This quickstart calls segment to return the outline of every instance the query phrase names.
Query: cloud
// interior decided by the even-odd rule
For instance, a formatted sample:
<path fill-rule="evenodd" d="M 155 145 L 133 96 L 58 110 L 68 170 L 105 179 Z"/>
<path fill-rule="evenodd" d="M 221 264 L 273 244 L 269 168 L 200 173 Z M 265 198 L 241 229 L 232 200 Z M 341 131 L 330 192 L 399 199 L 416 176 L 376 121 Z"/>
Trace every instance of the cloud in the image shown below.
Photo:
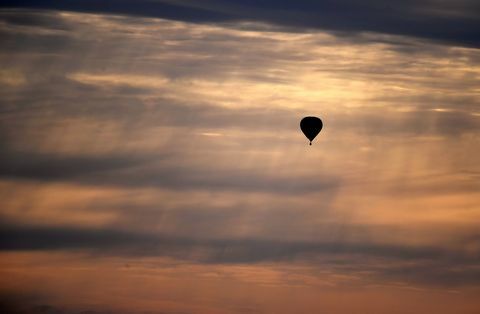
<path fill-rule="evenodd" d="M 66 31 L 72 30 L 71 25 L 62 18 L 57 15 L 46 12 L 30 12 L 26 11 L 19 15 L 18 12 L 12 11 L 2 12 L 2 22 L 8 25 L 20 27 L 27 27 L 27 29 L 31 27 L 37 27 L 43 29 Z"/>
<path fill-rule="evenodd" d="M 47 306 L 32 306 L 24 304 L 26 303 L 30 303 L 29 296 L 21 295 L 4 294 L 0 296 L 0 310 L 2 313 L 15 314 L 59 314 L 64 313 L 58 310 L 56 312 L 53 307 Z"/>
<path fill-rule="evenodd" d="M 480 285 L 480 270 L 477 265 L 480 260 L 480 251 L 473 252 L 446 246 L 414 246 L 360 242 L 337 241 L 333 242 L 303 241 L 282 241 L 259 239 L 209 239 L 182 237 L 108 229 L 83 229 L 79 228 L 20 226 L 3 226 L 0 230 L 1 240 L 0 249 L 4 251 L 17 250 L 85 250 L 102 255 L 166 256 L 198 263 L 231 264 L 246 264 L 270 262 L 295 262 L 313 265 L 334 267 L 337 271 L 352 274 L 370 273 L 373 278 L 393 279 L 414 284 L 447 286 Z"/>
<path fill-rule="evenodd" d="M 437 40 L 456 45 L 479 47 L 480 43 L 475 30 L 480 28 L 480 20 L 472 13 L 479 10 L 478 4 L 472 0 L 454 1 L 406 1 L 387 4 L 381 1 L 373 0 L 359 2 L 350 0 L 334 1 L 325 0 L 319 1 L 276 1 L 270 0 L 260 1 L 230 1 L 216 0 L 197 2 L 185 0 L 175 1 L 133 1 L 129 0 L 107 1 L 37 1 L 23 0 L 21 1 L 3 1 L 3 7 L 28 8 L 40 8 L 44 9 L 132 15 L 163 18 L 193 22 L 219 23 L 245 21 L 263 22 L 292 28 L 297 31 L 320 29 L 342 34 L 357 34 L 363 32 L 371 32 L 409 36 Z"/>
<path fill-rule="evenodd" d="M 7 177 L 33 179 L 49 181 L 56 180 L 71 180 L 79 177 L 88 176 L 89 174 L 107 172 L 117 169 L 132 167 L 146 161 L 145 160 L 126 156 L 114 156 L 98 157 L 82 156 L 66 157 L 44 154 L 3 152 L 1 159 L 2 165 L 0 168 L 0 177 Z"/>
<path fill-rule="evenodd" d="M 4 152 L 1 158 L 0 177 L 26 179 L 49 182 L 54 181 L 96 185 L 135 187 L 160 187 L 178 190 L 198 189 L 203 190 L 227 190 L 280 193 L 309 193 L 335 189 L 339 186 L 339 179 L 325 176 L 321 178 L 303 176 L 296 178 L 247 170 L 224 169 L 211 165 L 203 167 L 193 167 L 186 165 L 171 166 L 178 157 L 156 156 L 150 158 L 130 156 L 75 156 L 71 157 L 42 154 Z"/>
<path fill-rule="evenodd" d="M 432 195 L 439 191 L 455 193 L 475 190 L 474 180 L 453 179 L 418 183 L 419 176 L 409 177 L 406 183 L 396 177 L 392 180 L 380 180 L 385 174 L 376 165 L 393 165 L 400 156 L 406 160 L 415 156 L 431 165 L 430 158 L 437 160 L 435 171 L 452 171 L 448 158 L 462 158 L 463 168 L 476 163 L 471 152 L 475 146 L 466 144 L 479 127 L 480 119 L 474 113 L 478 104 L 476 89 L 477 60 L 475 50 L 431 45 L 414 40 L 383 35 L 381 45 L 372 44 L 371 34 L 359 41 L 318 33 L 298 34 L 234 29 L 210 25 L 198 25 L 153 19 L 50 12 L 6 11 L 0 14 L 5 23 L 0 28 L 7 35 L 6 45 L 0 48 L 4 55 L 16 52 L 3 71 L 13 84 L 0 87 L 2 106 L 0 132 L 2 141 L 0 175 L 5 180 L 33 181 L 47 184 L 58 182 L 100 187 L 171 189 L 184 192 L 197 190 L 248 193 L 260 192 L 292 196 L 327 191 L 333 194 L 352 184 L 370 184 L 377 181 L 390 183 L 388 194 Z M 298 128 L 299 118 L 312 112 L 320 114 L 326 123 L 320 139 L 321 149 L 305 154 L 303 137 Z M 411 48 L 408 52 L 396 50 L 399 41 Z M 351 175 L 363 177 L 354 183 Z M 409 165 L 398 171 L 409 173 Z M 224 136 L 205 136 L 201 134 L 220 134 Z"/>
<path fill-rule="evenodd" d="M 133 311 L 121 310 L 110 308 L 105 308 L 105 306 L 93 305 L 86 307 L 81 305 L 69 306 L 49 303 L 57 300 L 51 300 L 44 296 L 38 295 L 34 295 L 18 292 L 11 292 L 0 292 L 0 312 L 8 314 L 109 314 L 113 313 L 128 314 L 187 314 L 187 312 L 176 312 L 158 310 L 154 311 Z"/>
<path fill-rule="evenodd" d="M 12 223 L 1 227 L 0 248 L 4 251 L 76 251 L 133 258 L 142 256 L 165 257 L 207 265 L 231 264 L 306 263 L 310 266 L 333 269 L 332 273 L 374 277 L 376 282 L 409 281 L 416 285 L 450 286 L 479 285 L 477 230 L 465 226 L 478 219 L 478 137 L 478 50 L 434 44 L 418 38 L 363 33 L 352 36 L 354 27 L 334 28 L 336 36 L 320 31 L 289 33 L 272 26 L 231 20 L 223 15 L 223 7 L 209 7 L 213 2 L 198 4 L 221 16 L 194 19 L 221 23 L 192 24 L 158 19 L 49 11 L 4 10 L 0 14 L 2 73 L 0 91 L 0 183 L 3 191 L 1 219 Z M 319 114 L 326 126 L 312 148 L 297 128 L 301 116 Z M 251 13 L 238 10 L 241 17 L 268 11 L 270 2 L 241 2 L 236 6 L 252 8 Z M 317 12 L 318 4 L 301 2 L 295 7 L 280 2 L 276 8 Z M 50 5 L 79 10 L 94 3 L 73 1 Z M 285 27 L 304 31 L 308 25 L 291 20 Z M 132 3 L 123 1 L 124 7 L 114 5 L 94 10 L 125 10 Z M 418 5 L 409 2 L 395 5 L 406 11 Z M 137 8 L 162 5 L 158 2 L 141 2 Z M 269 18 L 249 20 L 275 22 L 276 17 Z M 418 230 L 402 229 L 417 223 Z M 437 228 L 437 223 L 448 223 L 448 228 Z M 427 14 L 446 14 L 440 5 L 437 12 Z M 366 6 L 384 5 L 367 1 Z"/>

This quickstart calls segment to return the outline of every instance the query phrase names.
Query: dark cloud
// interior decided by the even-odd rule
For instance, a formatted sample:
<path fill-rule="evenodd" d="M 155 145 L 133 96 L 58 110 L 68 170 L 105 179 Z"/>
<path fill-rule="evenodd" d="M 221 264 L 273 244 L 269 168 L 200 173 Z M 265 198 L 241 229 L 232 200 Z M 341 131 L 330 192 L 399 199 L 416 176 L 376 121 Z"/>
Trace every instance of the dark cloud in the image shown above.
<path fill-rule="evenodd" d="M 0 249 L 4 251 L 19 250 L 87 250 L 102 255 L 166 256 L 204 263 L 227 264 L 236 263 L 291 262 L 295 261 L 327 266 L 335 266 L 339 271 L 357 273 L 370 272 L 375 276 L 415 283 L 446 286 L 473 285 L 480 285 L 480 272 L 476 266 L 480 261 L 480 252 L 466 251 L 445 246 L 414 246 L 387 244 L 376 244 L 372 242 L 356 242 L 336 241 L 332 242 L 298 241 L 281 241 L 257 239 L 213 239 L 181 237 L 124 231 L 113 229 L 90 229 L 53 227 L 3 226 L 0 230 Z"/>
<path fill-rule="evenodd" d="M 410 112 L 385 112 L 384 115 L 378 113 L 366 113 L 356 112 L 353 114 L 333 115 L 331 118 L 331 126 L 340 130 L 357 130 L 357 132 L 372 135 L 383 135 L 418 136 L 434 135 L 447 136 L 458 136 L 465 133 L 472 133 L 477 131 L 480 126 L 480 118 L 472 115 L 468 112 L 454 111 L 444 111 L 433 109 L 427 110 L 414 110 Z M 426 108 L 429 105 L 424 102 Z"/>
<path fill-rule="evenodd" d="M 49 154 L 15 153 L 10 152 L 1 156 L 0 177 L 11 178 L 37 180 L 41 182 L 56 181 L 95 185 L 103 185 L 133 187 L 160 187 L 179 190 L 189 190 L 194 189 L 205 190 L 226 190 L 249 191 L 279 193 L 309 193 L 327 190 L 336 189 L 340 182 L 338 178 L 324 176 L 319 178 L 313 176 L 295 178 L 278 175 L 270 175 L 253 170 L 227 169 L 208 164 L 203 167 L 195 167 L 174 163 L 179 157 L 156 156 L 150 158 L 130 156 L 101 156 L 97 157 L 87 156 L 78 156 L 72 157 Z"/>
<path fill-rule="evenodd" d="M 104 1 L 88 0 L 86 1 L 59 2 L 53 1 L 46 1 L 40 3 L 33 1 L 3 1 L 2 4 L 5 7 L 24 8 L 33 8 L 67 10 L 83 12 L 108 13 L 145 16 L 152 17 L 159 17 L 197 22 L 208 21 L 225 21 L 234 17 L 231 15 L 206 9 L 191 7 L 180 6 L 159 1 L 148 1 L 110 0 Z"/>
<path fill-rule="evenodd" d="M 438 263 L 431 261 L 429 262 L 399 267 L 394 266 L 383 272 L 384 278 L 391 279 L 396 279 L 400 278 L 405 282 L 414 284 L 420 282 L 425 282 L 435 286 L 449 287 L 468 286 L 478 286 L 480 282 L 480 270 L 477 266 L 479 261 L 477 256 L 477 260 L 466 264 L 458 263 L 454 260 L 448 260 Z"/>
<path fill-rule="evenodd" d="M 0 294 L 0 311 L 4 314 L 189 314 L 189 312 L 154 310 L 156 311 L 133 311 L 113 309 L 105 309 L 105 306 L 93 305 L 89 307 L 94 309 L 85 309 L 85 306 L 73 306 L 71 305 L 67 307 L 54 304 L 49 304 L 40 300 L 32 300 L 29 295 L 11 294 Z"/>
<path fill-rule="evenodd" d="M 111 176 L 96 176 L 84 181 L 91 184 L 124 185 L 132 187 L 145 187 L 149 186 L 156 187 L 172 188 L 180 191 L 197 189 L 202 190 L 230 190 L 256 192 L 279 193 L 291 193 L 295 194 L 310 193 L 315 193 L 327 190 L 336 190 L 341 182 L 338 178 L 325 176 L 321 177 L 313 176 L 301 176 L 297 177 L 277 175 L 253 170 L 241 170 L 216 168 L 211 166 L 203 168 L 184 168 L 180 167 L 172 168 L 161 167 L 157 168 L 136 169 L 132 171 L 114 174 Z"/>
<path fill-rule="evenodd" d="M 0 292 L 0 312 L 4 314 L 189 314 L 186 312 L 176 312 L 158 310 L 154 311 L 130 311 L 114 309 L 109 309 L 104 306 L 95 305 L 87 306 L 89 307 L 78 305 L 74 306 L 70 305 L 68 307 L 56 304 L 51 304 L 58 300 L 56 300 L 37 294 L 28 294 L 9 291 L 10 292 Z"/>
<path fill-rule="evenodd" d="M 1 166 L 0 167 L 0 176 L 4 177 L 32 179 L 38 179 L 43 181 L 66 180 L 72 180 L 87 176 L 93 173 L 100 173 L 107 172 L 118 169 L 131 167 L 145 162 L 145 158 L 140 158 L 124 156 L 109 156 L 101 157 L 81 156 L 67 157 L 48 154 L 3 152 L 2 157 L 0 157 Z M 155 157 L 160 159 L 160 156 Z"/>
<path fill-rule="evenodd" d="M 10 291 L 6 292 L 1 290 L 0 295 L 0 312 L 8 314 L 49 314 L 37 311 L 38 307 L 33 304 L 44 301 L 43 298 L 38 295 L 34 294 L 23 293 Z"/>
<path fill-rule="evenodd" d="M 480 27 L 480 21 L 474 12 L 480 11 L 478 3 L 470 0 L 456 1 L 406 1 L 391 3 L 376 0 L 362 1 L 347 0 L 337 1 L 324 0 L 320 1 L 276 1 L 272 0 L 256 1 L 234 1 L 214 0 L 198 2 L 185 0 L 175 1 L 133 1 L 129 0 L 89 1 L 17 1 L 2 1 L 3 7 L 56 9 L 86 12 L 108 13 L 157 17 L 186 21 L 201 22 L 258 21 L 291 27 L 298 30 L 315 28 L 328 30 L 338 33 L 347 33 L 372 32 L 403 35 L 449 42 L 453 44 L 480 47 L 478 31 Z"/>
<path fill-rule="evenodd" d="M 72 30 L 71 24 L 66 23 L 64 19 L 56 15 L 45 12 L 30 12 L 26 11 L 19 15 L 18 12 L 12 11 L 2 12 L 2 21 L 8 25 L 17 26 L 36 27 L 55 30 L 59 30 L 68 31 Z"/>

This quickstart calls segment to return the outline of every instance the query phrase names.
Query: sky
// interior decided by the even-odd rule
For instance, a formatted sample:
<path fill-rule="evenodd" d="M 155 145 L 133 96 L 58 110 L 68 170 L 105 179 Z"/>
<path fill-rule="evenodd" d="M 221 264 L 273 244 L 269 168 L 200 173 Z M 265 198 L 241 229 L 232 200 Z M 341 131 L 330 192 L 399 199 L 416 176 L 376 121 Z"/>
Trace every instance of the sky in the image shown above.
<path fill-rule="evenodd" d="M 478 1 L 431 0 L 392 2 L 373 0 L 269 1 L 184 0 L 34 1 L 0 1 L 0 311 L 15 314 L 243 314 L 247 313 L 394 314 L 475 314 L 480 312 L 480 55 L 480 7 Z M 325 127 L 310 146 L 298 125 L 303 116 L 320 116 Z"/>

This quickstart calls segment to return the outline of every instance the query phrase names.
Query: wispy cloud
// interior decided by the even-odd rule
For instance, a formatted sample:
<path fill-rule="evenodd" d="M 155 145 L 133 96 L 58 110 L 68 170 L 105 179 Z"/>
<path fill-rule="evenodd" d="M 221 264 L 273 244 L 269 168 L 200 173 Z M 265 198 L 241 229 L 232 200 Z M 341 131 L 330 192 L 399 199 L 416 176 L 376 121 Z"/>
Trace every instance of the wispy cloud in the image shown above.
<path fill-rule="evenodd" d="M 197 2 L 185 0 L 145 1 L 120 0 L 103 2 L 99 1 L 44 1 L 40 2 L 25 0 L 21 1 L 4 1 L 2 6 L 21 8 L 36 8 L 84 12 L 105 13 L 164 18 L 191 22 L 222 23 L 244 21 L 254 21 L 280 25 L 298 31 L 305 31 L 311 29 L 321 29 L 348 35 L 369 32 L 404 35 L 443 41 L 459 45 L 479 46 L 478 37 L 474 30 L 479 28 L 478 17 L 472 14 L 480 9 L 474 1 L 409 1 L 398 3 L 385 4 L 377 1 L 364 1 L 360 2 L 348 0 L 336 1 L 260 1 L 224 1 L 218 0 Z"/>

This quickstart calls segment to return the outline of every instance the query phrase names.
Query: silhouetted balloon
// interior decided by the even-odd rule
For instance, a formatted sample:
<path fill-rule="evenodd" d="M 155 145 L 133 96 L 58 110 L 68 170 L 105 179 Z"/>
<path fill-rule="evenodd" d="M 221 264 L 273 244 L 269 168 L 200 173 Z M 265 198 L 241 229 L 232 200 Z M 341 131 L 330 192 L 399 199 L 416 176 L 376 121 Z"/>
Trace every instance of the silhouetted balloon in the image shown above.
<path fill-rule="evenodd" d="M 320 132 L 322 130 L 323 124 L 320 118 L 311 116 L 307 116 L 302 119 L 300 123 L 300 127 L 302 131 L 305 135 L 310 141 L 310 145 L 313 140 Z"/>

